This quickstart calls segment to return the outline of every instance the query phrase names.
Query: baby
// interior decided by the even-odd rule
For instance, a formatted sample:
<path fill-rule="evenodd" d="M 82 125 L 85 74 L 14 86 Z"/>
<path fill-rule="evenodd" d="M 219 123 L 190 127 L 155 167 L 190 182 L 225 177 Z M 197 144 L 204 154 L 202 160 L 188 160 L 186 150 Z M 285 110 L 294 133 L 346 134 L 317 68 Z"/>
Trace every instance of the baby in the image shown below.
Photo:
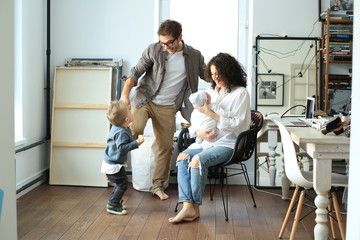
<path fill-rule="evenodd" d="M 217 124 L 216 120 L 203 113 L 201 113 L 198 109 L 194 109 L 191 115 L 191 126 L 189 127 L 189 131 L 190 135 L 194 136 L 195 130 L 205 130 L 210 129 L 214 131 L 216 134 L 217 130 Z M 209 106 L 210 110 L 214 108 L 214 103 L 211 103 L 211 96 L 205 90 L 201 90 L 190 95 L 189 98 L 190 102 L 195 106 L 202 106 L 206 102 Z M 196 137 L 196 144 L 190 148 L 206 147 L 207 143 L 208 142 L 198 137 Z"/>

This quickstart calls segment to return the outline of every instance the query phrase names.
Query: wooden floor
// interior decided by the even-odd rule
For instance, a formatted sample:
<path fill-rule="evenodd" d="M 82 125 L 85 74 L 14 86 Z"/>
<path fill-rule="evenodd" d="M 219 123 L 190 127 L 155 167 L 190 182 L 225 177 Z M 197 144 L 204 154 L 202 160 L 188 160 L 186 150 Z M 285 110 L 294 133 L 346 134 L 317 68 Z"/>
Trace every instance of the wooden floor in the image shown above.
<path fill-rule="evenodd" d="M 82 239 L 86 240 L 97 239 L 141 239 L 148 240 L 163 239 L 171 240 L 214 239 L 218 240 L 231 239 L 242 239 L 246 240 L 259 239 L 265 240 L 270 239 L 276 239 L 289 203 L 289 201 L 284 201 L 280 197 L 255 190 L 254 192 L 258 208 L 253 207 L 250 195 L 247 188 L 243 186 L 230 186 L 230 205 L 229 222 L 225 221 L 219 186 L 216 188 L 215 199 L 211 201 L 207 192 L 205 193 L 203 203 L 201 207 L 201 217 L 193 222 L 189 222 L 178 224 L 168 224 L 168 218 L 174 215 L 174 209 L 177 199 L 177 185 L 170 185 L 166 192 L 171 196 L 167 201 L 161 201 L 150 193 L 136 191 L 130 186 L 124 197 L 124 202 L 128 208 L 128 215 L 124 216 L 113 215 L 106 212 L 106 204 L 112 188 L 77 187 L 73 186 L 50 186 L 46 183 L 41 185 L 17 200 L 18 240 L 31 240 Z M 296 239 L 313 239 L 314 212 L 299 223 Z M 283 238 L 288 240 L 292 223 L 290 221 Z M 274 193 L 279 194 L 281 190 L 270 190 Z M 303 212 L 309 211 L 310 207 L 305 207 Z"/>

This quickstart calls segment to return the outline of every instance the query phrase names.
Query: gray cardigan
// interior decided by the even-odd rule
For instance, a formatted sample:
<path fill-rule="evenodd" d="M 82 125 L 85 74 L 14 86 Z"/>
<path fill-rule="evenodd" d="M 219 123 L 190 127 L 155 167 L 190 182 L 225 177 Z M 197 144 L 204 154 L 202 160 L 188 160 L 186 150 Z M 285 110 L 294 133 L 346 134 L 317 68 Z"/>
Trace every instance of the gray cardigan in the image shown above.
<path fill-rule="evenodd" d="M 108 163 L 109 164 L 124 164 L 127 160 L 127 158 L 128 152 L 134 149 L 138 148 L 137 142 L 134 140 L 130 129 L 117 126 L 113 125 L 110 130 L 108 134 L 107 142 L 107 146 L 105 150 L 104 157 L 104 161 Z"/>
<path fill-rule="evenodd" d="M 152 99 L 158 92 L 165 74 L 165 62 L 169 53 L 162 47 L 160 43 L 153 43 L 144 50 L 142 56 L 136 66 L 132 68 L 130 77 L 134 79 L 137 87 L 134 95 L 131 101 L 133 106 L 134 107 L 139 108 L 152 100 Z M 198 88 L 199 78 L 204 79 L 204 69 L 205 67 L 204 58 L 201 54 L 201 52 L 188 45 L 183 42 L 184 46 L 183 53 L 185 60 L 186 77 L 187 84 L 184 85 L 183 89 L 179 89 L 179 93 L 175 101 L 178 111 L 180 110 L 183 117 L 190 122 L 190 117 L 193 107 L 189 100 L 189 97 L 191 93 L 197 92 Z M 139 78 L 144 74 L 145 74 L 140 80 Z"/>

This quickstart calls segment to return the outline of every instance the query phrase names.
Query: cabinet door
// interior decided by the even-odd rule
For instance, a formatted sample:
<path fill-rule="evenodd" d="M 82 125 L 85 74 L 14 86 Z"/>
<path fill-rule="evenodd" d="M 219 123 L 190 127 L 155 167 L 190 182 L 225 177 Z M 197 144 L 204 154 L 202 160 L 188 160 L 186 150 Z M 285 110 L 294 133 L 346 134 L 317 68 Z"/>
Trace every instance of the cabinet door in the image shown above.
<path fill-rule="evenodd" d="M 56 67 L 54 77 L 54 85 L 51 150 L 50 163 L 50 184 L 69 185 L 98 186 L 107 186 L 107 182 L 104 176 L 100 171 L 109 128 L 109 124 L 106 115 L 107 107 L 111 99 L 112 68 L 60 67 Z"/>

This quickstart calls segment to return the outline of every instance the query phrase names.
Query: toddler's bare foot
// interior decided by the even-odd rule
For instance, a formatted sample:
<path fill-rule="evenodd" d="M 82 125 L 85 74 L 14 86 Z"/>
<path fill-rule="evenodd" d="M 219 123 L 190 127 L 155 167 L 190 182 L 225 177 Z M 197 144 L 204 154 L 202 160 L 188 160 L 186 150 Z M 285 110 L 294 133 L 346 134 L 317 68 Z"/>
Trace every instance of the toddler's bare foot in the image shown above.
<path fill-rule="evenodd" d="M 157 191 L 153 194 L 156 194 L 160 199 L 161 200 L 165 200 L 169 198 L 169 196 L 167 194 L 160 190 Z"/>

